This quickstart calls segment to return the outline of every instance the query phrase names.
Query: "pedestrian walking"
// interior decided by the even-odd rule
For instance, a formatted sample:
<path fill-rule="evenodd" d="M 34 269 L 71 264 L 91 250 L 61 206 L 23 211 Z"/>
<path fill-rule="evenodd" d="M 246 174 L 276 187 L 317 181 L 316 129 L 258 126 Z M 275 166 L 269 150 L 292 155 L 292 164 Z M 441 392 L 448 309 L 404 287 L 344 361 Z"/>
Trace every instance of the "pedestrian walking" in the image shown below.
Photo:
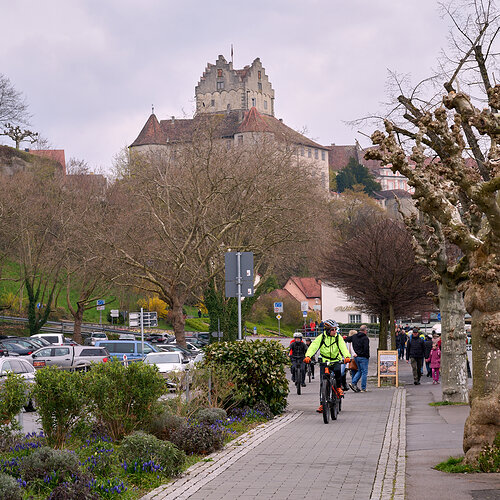
<path fill-rule="evenodd" d="M 350 330 L 348 336 L 345 340 L 346 340 L 346 347 L 347 347 L 350 354 L 351 361 L 349 362 L 348 367 L 350 371 L 351 377 L 351 383 L 353 379 L 358 370 L 358 368 L 356 362 L 354 358 L 355 353 L 353 348 L 352 341 L 351 342 L 347 342 L 347 338 L 357 334 L 357 330 Z"/>
<path fill-rule="evenodd" d="M 352 380 L 352 384 L 349 384 L 350 388 L 355 392 L 366 392 L 367 384 L 368 366 L 370 354 L 369 341 L 367 334 L 367 325 L 361 325 L 359 332 L 347 338 L 346 343 L 352 343 L 354 354 L 354 359 L 357 365 L 357 371 Z M 361 378 L 361 389 L 356 385 Z"/>
<path fill-rule="evenodd" d="M 424 358 L 425 350 L 424 341 L 419 335 L 419 331 L 417 327 L 414 327 L 411 335 L 408 340 L 407 344 L 406 353 L 406 359 L 408 363 L 412 362 L 411 363 L 414 381 L 414 385 L 419 385 L 422 374 L 422 367 Z"/>
<path fill-rule="evenodd" d="M 398 351 L 398 355 L 399 359 L 404 359 L 405 350 L 407 339 L 408 338 L 406 332 L 402 329 L 398 329 L 396 336 L 396 346 Z"/>
<path fill-rule="evenodd" d="M 433 384 L 439 384 L 440 370 L 440 366 L 441 352 L 436 342 L 432 347 L 429 357 L 429 361 L 432 372 Z"/>
<path fill-rule="evenodd" d="M 424 343 L 424 355 L 426 367 L 426 376 L 431 378 L 432 374 L 429 358 L 430 353 L 432 349 L 433 344 L 432 337 L 431 335 L 427 335 L 425 338 Z"/>

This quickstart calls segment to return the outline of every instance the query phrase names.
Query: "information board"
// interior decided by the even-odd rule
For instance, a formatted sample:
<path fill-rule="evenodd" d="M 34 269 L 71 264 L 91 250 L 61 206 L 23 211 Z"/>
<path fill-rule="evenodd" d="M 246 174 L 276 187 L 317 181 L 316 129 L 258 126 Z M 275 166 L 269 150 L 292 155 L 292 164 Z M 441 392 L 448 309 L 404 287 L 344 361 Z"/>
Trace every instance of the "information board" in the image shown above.
<path fill-rule="evenodd" d="M 399 385 L 398 368 L 399 370 L 398 359 L 398 350 L 387 350 L 385 351 L 378 351 L 378 361 L 377 365 L 378 377 L 378 387 L 380 387 L 382 377 L 394 377 L 396 387 L 400 386 Z"/>

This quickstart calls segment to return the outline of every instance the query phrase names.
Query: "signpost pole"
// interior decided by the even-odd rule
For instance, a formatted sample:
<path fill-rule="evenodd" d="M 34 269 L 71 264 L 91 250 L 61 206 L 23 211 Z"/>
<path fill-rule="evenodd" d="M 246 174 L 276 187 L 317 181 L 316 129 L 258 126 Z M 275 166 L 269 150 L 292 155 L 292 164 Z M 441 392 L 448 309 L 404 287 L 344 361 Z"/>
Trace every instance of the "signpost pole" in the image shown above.
<path fill-rule="evenodd" d="M 280 320 L 278 317 L 278 324 L 279 336 L 281 336 L 280 327 Z"/>
<path fill-rule="evenodd" d="M 141 337 L 141 348 L 142 352 L 141 353 L 143 357 L 144 355 L 144 334 L 143 315 L 143 309 L 141 306 L 140 319 Z"/>
<path fill-rule="evenodd" d="M 102 327 L 102 312 L 100 309 L 99 314 L 99 323 Z"/>
<path fill-rule="evenodd" d="M 238 318 L 238 340 L 242 340 L 241 316 L 241 301 L 242 287 L 241 280 L 242 282 L 241 273 L 241 252 L 238 251 L 236 255 L 237 255 L 237 276 L 236 278 L 237 284 Z"/>

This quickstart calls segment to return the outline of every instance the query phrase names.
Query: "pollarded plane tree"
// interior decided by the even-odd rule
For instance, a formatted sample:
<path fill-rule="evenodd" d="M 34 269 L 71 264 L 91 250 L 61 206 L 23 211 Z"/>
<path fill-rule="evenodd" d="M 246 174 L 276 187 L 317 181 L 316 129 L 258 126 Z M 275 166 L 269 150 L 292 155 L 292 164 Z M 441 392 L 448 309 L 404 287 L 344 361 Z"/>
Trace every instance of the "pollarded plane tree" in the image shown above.
<path fill-rule="evenodd" d="M 491 3 L 474 2 L 471 16 L 459 18 L 456 11 L 448 10 L 460 38 L 455 38 L 455 45 L 461 52 L 454 68 L 444 79 L 445 94 L 437 106 L 417 106 L 414 100 L 402 94 L 397 100 L 403 107 L 406 126 L 389 119 L 385 119 L 385 131 L 375 131 L 371 139 L 378 148 L 367 153 L 369 158 L 378 160 L 407 177 L 415 190 L 414 196 L 419 209 L 440 225 L 447 240 L 460 248 L 469 266 L 468 279 L 465 283 L 465 306 L 472 318 L 473 386 L 470 399 L 471 411 L 464 428 L 464 448 L 467 462 L 475 462 L 483 446 L 491 444 L 500 430 L 500 209 L 499 199 L 500 179 L 500 151 L 498 143 L 500 136 L 500 85 L 492 86 L 490 74 L 495 56 L 492 49 L 498 30 L 498 16 Z M 484 102 L 474 97 L 481 88 L 484 92 Z"/>

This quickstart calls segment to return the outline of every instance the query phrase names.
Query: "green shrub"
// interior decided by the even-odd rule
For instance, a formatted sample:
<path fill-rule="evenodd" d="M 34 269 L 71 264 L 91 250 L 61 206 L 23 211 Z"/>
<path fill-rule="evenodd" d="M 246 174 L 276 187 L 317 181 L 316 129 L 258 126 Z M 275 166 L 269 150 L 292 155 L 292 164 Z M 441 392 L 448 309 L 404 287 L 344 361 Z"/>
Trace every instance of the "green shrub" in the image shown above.
<path fill-rule="evenodd" d="M 0 378 L 0 425 L 8 424 L 14 421 L 16 415 L 20 413 L 27 400 L 27 391 L 26 384 L 23 377 L 20 375 L 12 373 L 8 373 L 7 376 Z"/>
<path fill-rule="evenodd" d="M 100 475 L 107 476 L 112 466 L 119 466 L 119 459 L 115 450 L 115 445 L 100 438 L 91 438 L 77 451 L 82 467 L 86 469 L 94 475 Z"/>
<path fill-rule="evenodd" d="M 22 491 L 17 481 L 12 477 L 4 473 L 0 472 L 0 500 L 22 500 Z"/>
<path fill-rule="evenodd" d="M 215 367 L 221 365 L 230 369 L 236 381 L 241 404 L 252 407 L 261 400 L 267 403 L 273 414 L 277 414 L 284 410 L 287 404 L 288 384 L 285 371 L 285 367 L 289 365 L 289 359 L 279 341 L 256 340 L 251 342 L 229 342 L 212 344 L 205 349 L 205 363 Z"/>
<path fill-rule="evenodd" d="M 121 439 L 124 435 L 128 434 L 141 425 L 146 425 L 150 419 L 153 407 L 157 400 L 165 392 L 165 383 L 155 366 L 145 364 L 141 362 L 135 362 L 126 367 L 116 359 L 109 362 L 96 365 L 85 375 L 87 390 L 93 405 L 93 412 L 97 419 L 104 423 L 110 435 L 114 440 Z"/>
<path fill-rule="evenodd" d="M 500 472 L 500 433 L 497 433 L 494 441 L 491 446 L 485 446 L 482 450 L 478 457 L 478 463 L 479 469 L 483 472 Z"/>
<path fill-rule="evenodd" d="M 148 427 L 149 432 L 158 438 L 164 440 L 168 440 L 173 432 L 185 424 L 186 420 L 185 418 L 172 413 L 165 408 L 161 411 L 153 415 Z"/>
<path fill-rule="evenodd" d="M 185 453 L 172 443 L 162 441 L 150 434 L 145 433 L 141 431 L 137 431 L 124 438 L 121 445 L 120 455 L 125 464 L 126 472 L 135 472 L 145 463 L 152 462 L 163 469 L 163 473 L 168 476 L 173 476 L 177 475 L 182 471 L 186 458 Z"/>
<path fill-rule="evenodd" d="M 202 408 L 195 413 L 195 418 L 201 423 L 209 424 L 213 424 L 219 421 L 227 419 L 227 413 L 224 409 L 218 408 Z"/>
<path fill-rule="evenodd" d="M 81 476 L 81 471 L 79 458 L 74 452 L 66 450 L 57 450 L 46 446 L 36 449 L 22 460 L 20 464 L 20 472 L 21 478 L 27 482 L 33 481 L 39 479 L 54 484 L 58 484 L 67 480 L 71 480 L 72 476 L 77 477 Z"/>
<path fill-rule="evenodd" d="M 171 441 L 188 454 L 209 454 L 222 448 L 224 443 L 224 435 L 223 433 L 207 424 L 202 423 L 194 425 L 185 425 L 173 432 L 171 436 Z"/>
<path fill-rule="evenodd" d="M 36 384 L 32 392 L 37 403 L 38 411 L 43 429 L 49 443 L 58 448 L 62 447 L 67 437 L 80 422 L 88 416 L 88 409 L 86 404 L 84 379 L 81 373 L 61 370 L 51 366 L 37 371 L 35 377 Z"/>

